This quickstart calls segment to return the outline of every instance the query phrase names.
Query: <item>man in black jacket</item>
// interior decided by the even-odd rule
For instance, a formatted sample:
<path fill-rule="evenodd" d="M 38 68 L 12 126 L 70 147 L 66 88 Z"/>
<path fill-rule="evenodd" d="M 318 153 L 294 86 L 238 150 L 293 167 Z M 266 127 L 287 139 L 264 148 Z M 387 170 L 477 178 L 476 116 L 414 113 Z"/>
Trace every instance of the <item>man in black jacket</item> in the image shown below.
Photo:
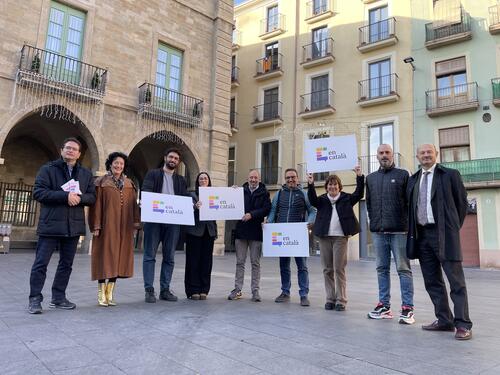
<path fill-rule="evenodd" d="M 438 153 L 433 144 L 423 144 L 418 147 L 416 156 L 423 168 L 410 177 L 407 189 L 407 194 L 409 205 L 409 226 L 407 242 L 407 251 L 409 259 L 419 259 L 426 289 L 433 303 L 437 320 L 430 324 L 422 326 L 422 329 L 432 331 L 452 331 L 456 329 L 455 338 L 459 340 L 469 340 L 472 336 L 472 323 L 469 317 L 467 292 L 464 273 L 462 266 L 462 255 L 460 243 L 460 229 L 464 222 L 468 205 L 467 194 L 459 172 L 454 169 L 446 168 L 436 162 Z M 445 282 L 441 271 L 444 270 L 450 285 L 450 295 L 454 305 L 454 317 L 450 309 Z"/>
<path fill-rule="evenodd" d="M 237 224 L 236 229 L 236 255 L 237 261 L 236 266 L 235 287 L 228 297 L 229 301 L 241 298 L 243 285 L 247 250 L 249 250 L 251 263 L 251 279 L 252 301 L 257 302 L 261 301 L 259 293 L 260 271 L 260 261 L 262 250 L 262 223 L 270 211 L 271 207 L 270 195 L 264 184 L 260 182 L 260 176 L 258 170 L 250 170 L 248 177 L 248 181 L 243 185 L 244 193 L 244 202 L 245 214 Z"/>
<path fill-rule="evenodd" d="M 37 244 L 35 260 L 31 270 L 30 280 L 29 313 L 39 315 L 42 311 L 41 303 L 43 299 L 42 291 L 46 277 L 47 268 L 54 250 L 58 248 L 60 256 L 52 287 L 52 298 L 49 308 L 73 309 L 77 306 L 68 300 L 65 293 L 72 270 L 72 266 L 78 243 L 79 237 L 85 234 L 85 223 L 84 206 L 94 205 L 96 197 L 92 173 L 77 162 L 81 154 L 81 143 L 75 138 L 69 138 L 63 141 L 60 159 L 45 164 L 39 171 L 35 181 L 33 196 L 41 205 L 40 214 L 37 231 L 39 238 Z M 65 185 L 70 180 L 71 184 Z"/>
<path fill-rule="evenodd" d="M 406 253 L 406 238 L 408 226 L 408 205 L 406 197 L 406 191 L 409 174 L 406 170 L 400 169 L 395 167 L 392 147 L 387 144 L 381 144 L 377 150 L 377 156 L 380 166 L 378 170 L 368 175 L 366 181 L 366 201 L 376 258 L 379 294 L 379 301 L 376 307 L 368 314 L 368 318 L 375 319 L 389 319 L 393 318 L 390 302 L 390 284 L 391 252 L 393 256 L 400 281 L 401 299 L 401 310 L 398 323 L 405 324 L 411 324 L 415 323 L 413 297 L 414 292 L 411 265 Z"/>
<path fill-rule="evenodd" d="M 158 247 L 161 241 L 163 255 L 160 278 L 160 299 L 170 301 L 177 301 L 177 297 L 170 291 L 170 284 L 174 267 L 174 255 L 180 232 L 180 226 L 175 224 L 145 223 L 144 228 L 143 274 L 145 291 L 145 302 L 152 303 L 156 302 L 156 298 L 154 290 L 155 259 Z M 185 178 L 174 172 L 181 161 L 181 155 L 179 150 L 175 149 L 168 149 L 164 154 L 164 167 L 149 171 L 145 177 L 142 188 L 142 192 L 149 192 L 175 195 L 188 196 Z"/>

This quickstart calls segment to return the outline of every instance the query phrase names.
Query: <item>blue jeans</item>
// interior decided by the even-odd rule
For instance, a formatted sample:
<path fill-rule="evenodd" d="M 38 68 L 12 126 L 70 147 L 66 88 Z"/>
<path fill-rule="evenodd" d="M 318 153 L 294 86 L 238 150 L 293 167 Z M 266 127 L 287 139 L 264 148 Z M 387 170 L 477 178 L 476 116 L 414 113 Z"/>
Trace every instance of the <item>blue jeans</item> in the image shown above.
<path fill-rule="evenodd" d="M 161 268 L 160 281 L 160 290 L 169 290 L 169 287 L 173 273 L 175 249 L 179 238 L 180 230 L 179 225 L 170 224 L 148 223 L 144 223 L 144 243 L 143 268 L 144 288 L 153 288 L 154 282 L 156 255 L 160 241 L 162 245 L 162 252 L 163 256 Z"/>
<path fill-rule="evenodd" d="M 373 243 L 376 251 L 376 266 L 378 278 L 379 294 L 379 301 L 386 306 L 390 307 L 390 289 L 391 283 L 390 272 L 391 252 L 393 254 L 400 282 L 401 295 L 402 305 L 407 306 L 413 306 L 413 297 L 414 291 L 412 273 L 409 259 L 406 254 L 406 244 L 407 234 L 392 234 L 372 232 Z"/>
<path fill-rule="evenodd" d="M 298 273 L 299 295 L 302 297 L 307 296 L 309 292 L 309 283 L 307 263 L 307 257 L 294 257 L 297 267 Z M 291 281 L 291 267 L 290 269 L 291 257 L 280 257 L 280 263 L 281 285 L 282 283 L 281 289 L 284 294 L 290 295 Z"/>
<path fill-rule="evenodd" d="M 42 290 L 46 279 L 47 268 L 54 250 L 59 250 L 59 260 L 52 286 L 52 301 L 59 302 L 64 301 L 66 297 L 65 293 L 72 271 L 72 265 L 76 253 L 79 236 L 69 237 L 57 237 L 39 236 L 37 244 L 35 260 L 31 270 L 30 281 L 30 298 L 35 298 L 41 301 L 43 300 Z"/>

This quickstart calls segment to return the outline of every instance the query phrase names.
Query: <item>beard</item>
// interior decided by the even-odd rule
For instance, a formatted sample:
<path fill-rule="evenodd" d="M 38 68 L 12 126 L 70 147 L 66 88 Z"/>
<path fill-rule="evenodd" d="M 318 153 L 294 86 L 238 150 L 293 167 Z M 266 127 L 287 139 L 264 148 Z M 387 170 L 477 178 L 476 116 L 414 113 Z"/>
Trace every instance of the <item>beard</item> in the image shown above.
<path fill-rule="evenodd" d="M 177 166 L 178 165 L 174 162 L 170 161 L 165 163 L 165 167 L 170 170 L 175 170 L 175 169 Z"/>

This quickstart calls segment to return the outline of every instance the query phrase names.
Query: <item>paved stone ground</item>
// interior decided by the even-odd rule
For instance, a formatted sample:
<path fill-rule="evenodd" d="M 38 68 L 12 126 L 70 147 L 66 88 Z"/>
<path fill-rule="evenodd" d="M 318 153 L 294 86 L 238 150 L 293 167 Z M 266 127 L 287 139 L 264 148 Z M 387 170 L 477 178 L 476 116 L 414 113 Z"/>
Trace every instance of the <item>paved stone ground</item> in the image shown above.
<path fill-rule="evenodd" d="M 29 272 L 34 254 L 0 254 L 0 374 L 7 374 L 239 374 L 399 374 L 403 373 L 416 374 L 500 374 L 500 327 L 498 323 L 500 307 L 500 271 L 466 269 L 474 336 L 470 342 L 455 341 L 452 333 L 423 332 L 419 325 L 433 320 L 432 306 L 424 289 L 420 269 L 415 267 L 415 298 L 417 324 L 410 326 L 398 325 L 397 320 L 376 321 L 368 320 L 365 315 L 377 300 L 377 284 L 373 262 L 353 262 L 348 265 L 348 310 L 344 312 L 325 311 L 323 282 L 319 257 L 309 258 L 311 307 L 306 308 L 299 305 L 294 270 L 292 303 L 278 305 L 272 300 L 280 293 L 277 259 L 263 259 L 262 291 L 263 303 L 250 302 L 249 279 L 245 281 L 244 299 L 229 302 L 226 298 L 233 285 L 234 255 L 215 258 L 212 291 L 207 301 L 193 301 L 185 299 L 183 293 L 184 254 L 177 253 L 173 288 L 180 298 L 176 303 L 161 301 L 155 304 L 144 304 L 141 271 L 141 255 L 136 255 L 136 277 L 118 282 L 116 293 L 119 306 L 102 309 L 96 305 L 96 284 L 89 280 L 90 258 L 86 255 L 77 255 L 67 296 L 79 306 L 73 311 L 51 310 L 47 308 L 42 315 L 32 316 L 26 312 Z M 44 306 L 49 305 L 51 284 L 57 259 L 55 255 L 48 274 Z M 396 309 L 399 304 L 399 286 L 397 275 L 393 273 L 393 302 Z"/>

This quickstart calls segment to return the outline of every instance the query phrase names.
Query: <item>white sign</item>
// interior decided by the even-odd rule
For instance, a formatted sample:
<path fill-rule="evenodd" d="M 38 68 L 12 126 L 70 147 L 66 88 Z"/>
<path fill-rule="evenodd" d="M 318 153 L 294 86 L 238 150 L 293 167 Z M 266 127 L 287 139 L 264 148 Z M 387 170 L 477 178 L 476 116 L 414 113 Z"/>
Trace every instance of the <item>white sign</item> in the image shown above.
<path fill-rule="evenodd" d="M 193 201 L 191 197 L 145 192 L 141 192 L 141 222 L 148 222 L 170 224 L 191 225 L 195 225 L 194 218 Z"/>
<path fill-rule="evenodd" d="M 358 164 L 358 160 L 356 136 L 353 134 L 351 135 L 316 139 L 306 140 L 304 146 L 305 158 L 307 165 L 307 173 L 313 173 L 346 170 L 352 169 Z"/>
<path fill-rule="evenodd" d="M 291 256 L 296 257 L 309 257 L 309 240 L 307 223 L 303 222 L 298 223 L 282 223 L 264 224 L 263 229 L 263 255 L 266 257 L 287 257 Z"/>
<path fill-rule="evenodd" d="M 244 199 L 243 188 L 221 187 L 199 187 L 199 199 L 202 204 L 200 211 L 200 221 L 217 220 L 240 220 L 244 215 Z"/>

